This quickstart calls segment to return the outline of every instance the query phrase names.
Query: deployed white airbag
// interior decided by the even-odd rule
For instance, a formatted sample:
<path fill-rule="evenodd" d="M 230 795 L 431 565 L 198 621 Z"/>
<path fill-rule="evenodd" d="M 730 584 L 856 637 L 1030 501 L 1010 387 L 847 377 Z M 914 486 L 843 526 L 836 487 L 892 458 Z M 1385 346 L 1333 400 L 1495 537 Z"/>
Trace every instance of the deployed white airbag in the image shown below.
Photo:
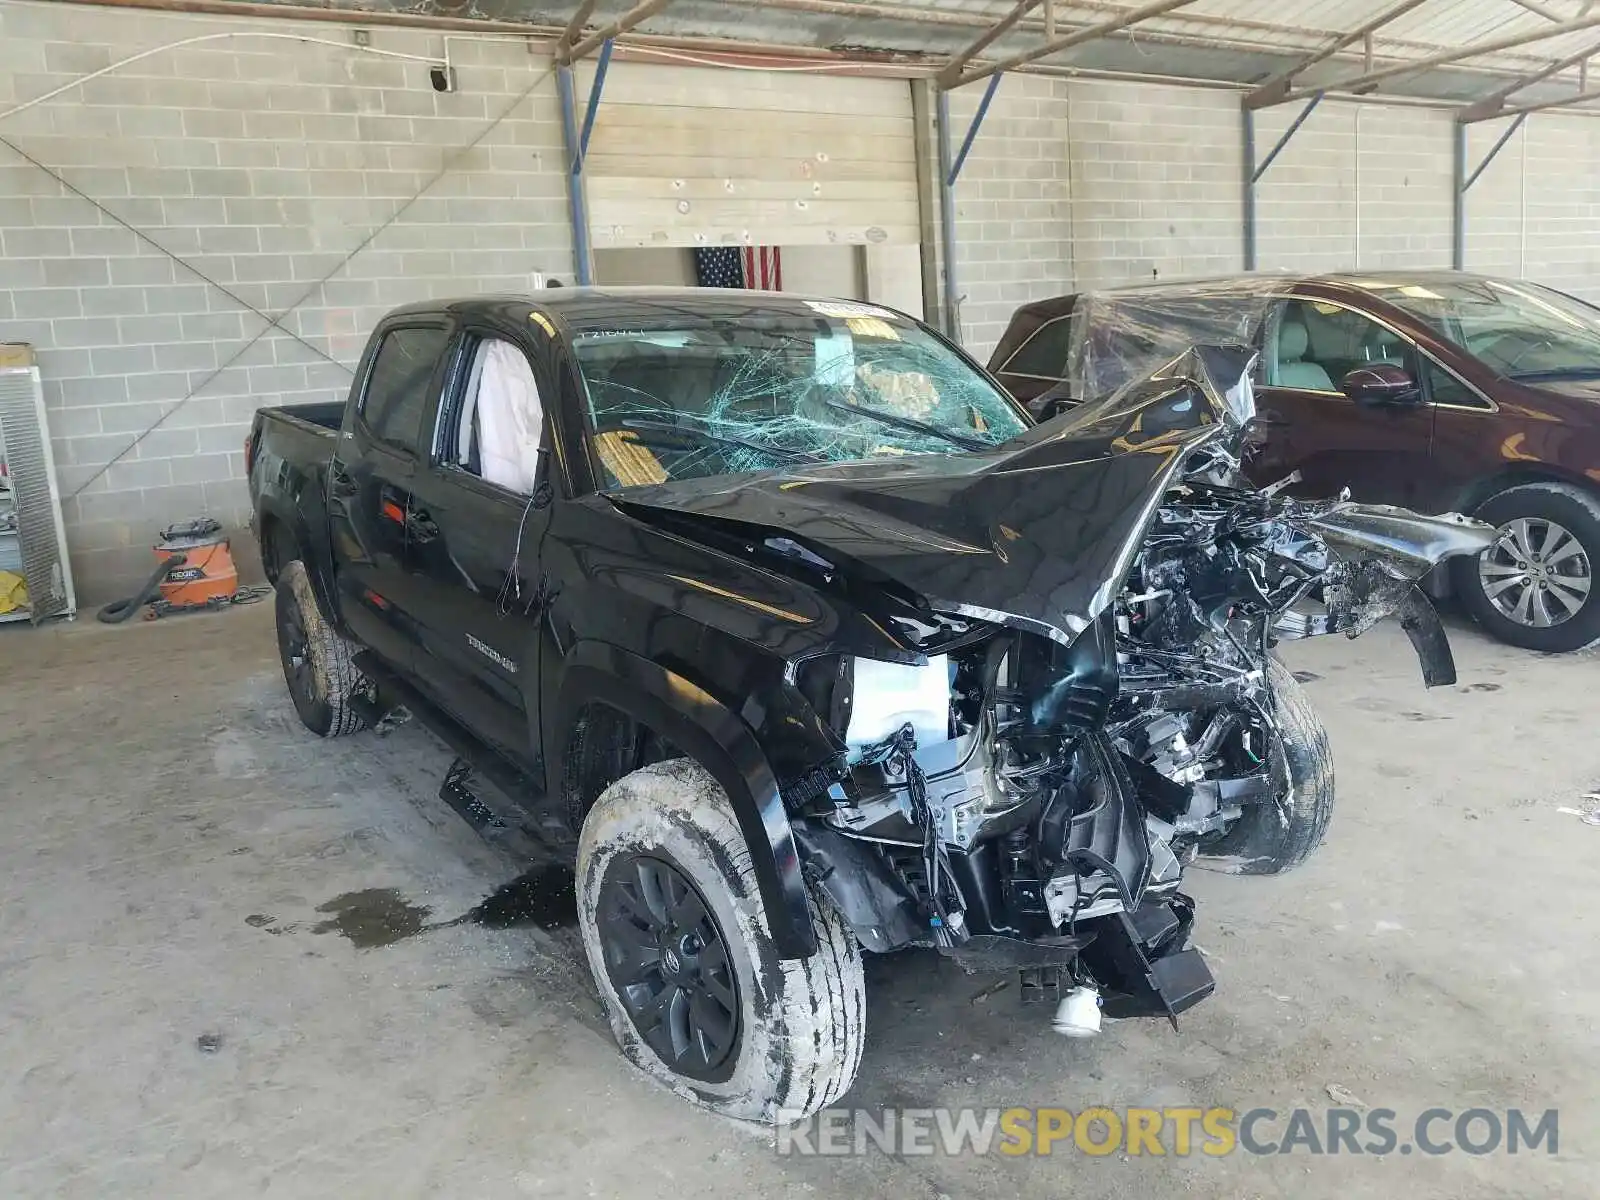
<path fill-rule="evenodd" d="M 845 739 L 852 759 L 858 757 L 863 748 L 883 741 L 909 722 L 915 731 L 919 747 L 949 740 L 950 681 L 948 657 L 940 655 L 931 657 L 925 666 L 903 665 L 862 658 L 853 659 L 854 689 Z"/>
<path fill-rule="evenodd" d="M 506 341 L 492 340 L 484 344 L 477 407 L 481 433 L 480 458 L 482 479 L 516 492 L 529 495 L 535 488 L 542 423 L 542 406 L 531 367 L 522 351 Z"/>

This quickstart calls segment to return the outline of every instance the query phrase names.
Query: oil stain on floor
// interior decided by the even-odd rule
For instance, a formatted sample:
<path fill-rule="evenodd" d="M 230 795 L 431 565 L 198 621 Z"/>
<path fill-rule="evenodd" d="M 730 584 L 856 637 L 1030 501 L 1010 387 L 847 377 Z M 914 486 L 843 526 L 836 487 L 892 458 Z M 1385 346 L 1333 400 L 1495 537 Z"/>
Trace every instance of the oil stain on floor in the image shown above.
<path fill-rule="evenodd" d="M 337 932 L 358 948 L 371 948 L 389 945 L 421 932 L 431 910 L 427 907 L 410 904 L 396 889 L 377 888 L 342 894 L 317 907 L 317 912 L 332 915 L 312 928 L 312 932 L 318 934 Z"/>
<path fill-rule="evenodd" d="M 409 903 L 398 890 L 389 888 L 366 889 L 337 896 L 316 908 L 330 917 L 312 927 L 312 933 L 338 933 L 360 949 L 387 946 L 425 931 L 466 924 L 495 929 L 535 926 L 549 931 L 576 923 L 575 877 L 570 867 L 542 864 L 494 890 L 485 900 L 455 919 L 429 924 L 430 907 Z M 250 924 L 265 924 L 248 918 Z"/>
<path fill-rule="evenodd" d="M 541 865 L 496 889 L 482 902 L 458 918 L 431 928 L 468 923 L 498 929 L 532 925 L 548 930 L 569 926 L 576 923 L 575 875 L 570 868 L 562 865 Z"/>

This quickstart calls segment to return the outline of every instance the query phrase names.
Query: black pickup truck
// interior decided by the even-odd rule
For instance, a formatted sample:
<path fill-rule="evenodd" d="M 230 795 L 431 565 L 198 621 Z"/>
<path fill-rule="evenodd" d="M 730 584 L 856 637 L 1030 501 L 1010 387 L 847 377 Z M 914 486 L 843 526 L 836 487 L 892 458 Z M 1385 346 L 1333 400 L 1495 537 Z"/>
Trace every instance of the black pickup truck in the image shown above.
<path fill-rule="evenodd" d="M 1038 425 L 961 351 L 915 320 L 876 305 L 739 291 L 566 289 L 533 297 L 482 298 L 398 309 L 374 330 L 346 404 L 260 411 L 246 446 L 257 532 L 274 583 L 282 669 L 300 717 L 318 735 L 354 733 L 404 705 L 458 751 L 453 783 L 526 810 L 553 850 L 575 860 L 579 924 L 597 985 L 625 1053 L 683 1093 L 732 1116 L 773 1120 L 811 1112 L 843 1095 L 860 1063 L 865 1013 L 861 952 L 928 946 L 974 970 L 1023 971 L 1030 993 L 1057 992 L 1056 1030 L 1086 1037 L 1106 1015 L 1173 1017 L 1212 992 L 1210 971 L 1188 941 L 1195 905 L 1177 886 L 1195 858 L 1251 875 L 1290 869 L 1316 849 L 1331 812 L 1334 782 L 1325 737 L 1296 682 L 1266 651 L 1278 638 L 1360 630 L 1396 612 L 1417 644 L 1429 683 L 1453 678 L 1447 642 L 1414 581 L 1442 557 L 1481 551 L 1488 535 L 1472 522 L 1257 493 L 1238 471 L 1253 416 L 1246 361 L 1196 349 L 1127 394 Z"/>

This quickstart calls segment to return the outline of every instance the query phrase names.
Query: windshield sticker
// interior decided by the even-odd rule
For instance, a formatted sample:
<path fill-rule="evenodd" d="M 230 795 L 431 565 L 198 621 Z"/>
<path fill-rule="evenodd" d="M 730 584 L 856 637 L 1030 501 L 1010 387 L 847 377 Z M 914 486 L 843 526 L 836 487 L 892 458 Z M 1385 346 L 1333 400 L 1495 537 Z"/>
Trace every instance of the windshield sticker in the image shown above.
<path fill-rule="evenodd" d="M 899 341 L 900 334 L 882 318 L 874 317 L 845 317 L 846 327 L 858 337 Z"/>
<path fill-rule="evenodd" d="M 836 319 L 846 319 L 854 317 L 874 317 L 884 320 L 897 320 L 897 315 L 891 311 L 867 304 L 829 300 L 827 301 L 805 301 L 806 306 L 821 315 Z"/>

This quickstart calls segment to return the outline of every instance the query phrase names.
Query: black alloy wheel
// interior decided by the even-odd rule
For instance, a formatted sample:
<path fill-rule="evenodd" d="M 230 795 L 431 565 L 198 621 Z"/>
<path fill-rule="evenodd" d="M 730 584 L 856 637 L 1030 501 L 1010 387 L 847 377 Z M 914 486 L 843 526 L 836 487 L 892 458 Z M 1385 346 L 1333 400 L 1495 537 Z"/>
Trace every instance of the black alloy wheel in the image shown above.
<path fill-rule="evenodd" d="M 613 860 L 602 882 L 596 914 L 607 975 L 638 1033 L 664 1063 L 688 1078 L 713 1081 L 730 1075 L 740 1036 L 739 988 L 723 934 L 699 893 L 675 865 L 658 856 L 630 855 Z"/>

